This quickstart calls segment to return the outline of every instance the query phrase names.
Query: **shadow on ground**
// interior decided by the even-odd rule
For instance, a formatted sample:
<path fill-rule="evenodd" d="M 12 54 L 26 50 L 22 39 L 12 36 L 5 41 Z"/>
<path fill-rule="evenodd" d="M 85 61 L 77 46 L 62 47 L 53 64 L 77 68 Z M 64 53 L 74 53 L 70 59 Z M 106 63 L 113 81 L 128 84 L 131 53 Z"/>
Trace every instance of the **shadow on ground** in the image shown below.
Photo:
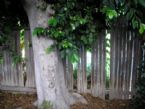
<path fill-rule="evenodd" d="M 0 92 L 0 109 L 38 109 L 32 105 L 37 98 L 35 94 L 16 94 L 16 93 L 14 94 L 6 92 Z M 94 97 L 89 94 L 83 94 L 83 95 L 86 99 L 88 101 L 88 105 L 83 105 L 85 104 L 78 103 L 72 106 L 71 105 L 71 109 L 131 109 L 127 107 L 129 106 L 129 101 L 125 100 L 107 100 L 109 101 L 105 100 L 105 101 L 97 97 Z M 21 108 L 18 108 L 19 107 Z"/>

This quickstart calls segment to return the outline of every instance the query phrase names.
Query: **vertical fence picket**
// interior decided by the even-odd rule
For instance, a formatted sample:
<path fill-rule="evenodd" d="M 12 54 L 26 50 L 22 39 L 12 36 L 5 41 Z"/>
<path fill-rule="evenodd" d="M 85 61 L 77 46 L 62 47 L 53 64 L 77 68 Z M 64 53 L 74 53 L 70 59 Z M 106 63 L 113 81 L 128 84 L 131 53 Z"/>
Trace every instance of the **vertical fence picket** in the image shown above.
<path fill-rule="evenodd" d="M 23 77 L 22 68 L 22 64 L 21 63 L 17 63 L 16 67 L 17 67 L 18 83 L 18 85 L 22 87 L 23 85 Z M 21 50 L 20 39 L 20 35 L 19 31 L 16 31 L 15 33 L 17 41 L 16 46 L 17 51 L 17 55 L 21 57 L 22 55 Z"/>
<path fill-rule="evenodd" d="M 118 38 L 119 42 L 118 55 L 119 53 L 118 62 L 119 60 L 118 67 L 118 98 L 121 98 L 121 83 L 122 69 L 122 30 L 121 28 L 119 32 L 119 38 L 118 36 L 119 40 Z"/>
<path fill-rule="evenodd" d="M 82 78 L 81 65 L 81 58 L 78 63 L 78 67 L 77 76 L 77 92 L 80 92 L 78 93 L 82 92 L 82 87 L 81 89 L 82 83 Z M 81 51 L 80 50 L 80 52 L 81 52 Z"/>
<path fill-rule="evenodd" d="M 125 44 L 126 42 L 125 41 L 126 33 L 124 29 L 122 29 L 123 34 L 122 37 L 122 64 L 121 62 L 122 66 L 122 70 L 121 83 L 121 98 L 125 97 L 124 96 L 124 85 L 125 79 L 124 81 L 125 77 L 125 46 L 126 48 Z"/>
<path fill-rule="evenodd" d="M 68 66 L 69 72 L 68 71 L 69 75 L 68 73 L 69 77 L 69 88 L 72 92 L 73 88 L 73 66 L 71 62 L 68 62 Z"/>
<path fill-rule="evenodd" d="M 127 29 L 123 27 L 116 28 L 112 28 L 111 31 L 111 49 L 110 54 L 111 58 L 110 67 L 110 91 L 109 93 L 110 99 L 118 98 L 119 99 L 126 99 L 130 98 L 130 92 L 132 97 L 133 93 L 134 95 L 135 86 L 134 88 L 137 77 L 137 66 L 139 62 L 140 58 L 140 49 L 139 51 L 140 46 L 140 42 L 138 38 L 136 36 L 135 32 L 125 30 Z M 12 86 L 31 87 L 35 87 L 34 68 L 33 57 L 33 53 L 31 45 L 31 41 L 30 32 L 26 30 L 25 35 L 25 43 L 26 65 L 26 75 L 27 77 L 26 82 L 26 86 L 22 85 L 24 84 L 24 76 L 22 72 L 22 66 L 20 65 L 12 66 L 12 58 L 10 54 L 6 50 L 3 52 L 4 58 L 4 62 L 0 67 L 2 70 L 0 73 L 2 75 L 3 79 L 1 83 L 2 85 L 7 86 Z M 106 86 L 105 88 L 106 78 L 106 74 L 105 70 L 106 62 L 106 53 L 105 49 L 106 45 L 105 38 L 105 30 L 101 32 L 100 32 L 97 39 L 94 44 L 92 49 L 92 53 L 91 60 L 92 64 L 91 69 L 92 69 L 91 76 L 91 92 L 94 96 L 98 96 L 104 99 L 105 98 L 105 94 Z M 87 65 L 86 48 L 82 46 L 80 49 L 80 59 L 78 63 L 77 78 L 76 83 L 73 77 L 73 67 L 72 63 L 69 62 L 68 59 L 64 62 L 65 74 L 65 78 L 66 84 L 69 90 L 74 90 L 74 84 L 78 84 L 76 85 L 77 89 L 77 92 L 81 93 L 85 93 L 88 92 L 87 87 Z M 20 39 L 17 31 L 16 33 L 12 34 L 14 35 L 16 40 L 13 39 L 12 44 L 12 46 L 18 54 L 21 54 L 20 49 Z"/>
<path fill-rule="evenodd" d="M 67 88 L 67 73 L 66 75 L 67 71 L 66 59 L 64 59 L 62 60 L 64 68 L 64 72 L 65 84 Z"/>
<path fill-rule="evenodd" d="M 82 88 L 83 86 L 82 90 L 83 88 L 83 93 L 87 92 L 87 80 L 86 67 L 87 67 L 86 64 L 86 51 L 84 46 L 82 47 L 81 58 L 81 65 L 82 69 L 81 67 L 82 71 Z"/>
<path fill-rule="evenodd" d="M 94 43 L 92 46 L 91 60 L 91 88 L 90 86 L 91 90 L 92 95 L 93 94 L 94 82 L 94 66 L 95 68 L 94 63 L 94 58 L 95 54 L 94 56 L 95 51 L 94 53 L 95 49 L 94 45 L 95 45 Z"/>
<path fill-rule="evenodd" d="M 125 48 L 125 53 L 124 66 L 124 75 L 123 88 L 123 99 L 126 99 L 127 85 L 127 57 L 128 59 L 127 54 L 127 47 L 128 49 L 127 42 L 128 39 L 127 32 L 125 29 L 125 46 L 124 50 Z"/>
<path fill-rule="evenodd" d="M 105 87 L 106 79 L 106 72 L 105 68 L 106 64 L 106 47 L 105 49 L 106 45 L 105 37 L 106 39 L 105 31 L 106 30 L 102 31 L 101 36 L 102 37 L 101 41 L 102 47 L 100 48 L 102 48 L 101 52 L 102 52 L 100 55 L 102 54 L 102 58 L 101 62 L 102 60 L 101 73 L 100 71 L 101 75 L 101 86 L 102 90 L 101 97 L 103 99 L 105 99 L 105 93 L 106 85 Z"/>
<path fill-rule="evenodd" d="M 92 65 L 91 63 L 92 67 L 91 78 L 91 93 L 95 96 L 99 95 L 95 93 L 97 93 L 97 83 L 96 85 L 97 81 L 97 58 L 98 60 L 97 55 L 97 49 L 98 37 L 97 39 L 93 45 L 92 54 L 92 60 L 91 58 Z"/>
<path fill-rule="evenodd" d="M 101 97 L 101 92 L 102 94 L 101 90 L 102 92 L 101 85 L 101 61 L 102 57 L 101 59 L 102 54 L 100 53 L 101 51 L 101 33 L 99 33 L 97 40 L 98 40 L 96 46 L 96 50 L 97 48 L 96 53 L 96 64 L 95 68 L 96 66 L 95 70 L 96 68 L 95 77 L 96 79 L 95 84 L 96 90 L 95 91 L 95 95 Z"/>
<path fill-rule="evenodd" d="M 4 85 L 8 85 L 8 81 L 7 77 L 8 79 L 7 74 L 7 51 L 4 51 L 4 75 L 5 73 L 4 80 Z"/>
<path fill-rule="evenodd" d="M 111 30 L 111 59 L 110 72 L 110 99 L 116 98 L 115 97 L 115 86 L 114 88 L 115 82 L 115 52 L 116 48 L 115 41 L 115 31 L 112 31 L 115 29 Z"/>
<path fill-rule="evenodd" d="M 83 45 L 80 49 L 80 60 L 78 64 L 78 76 L 77 74 L 78 80 L 77 79 L 78 86 L 78 92 L 85 93 L 87 92 L 87 81 L 86 66 L 86 51 L 84 46 Z"/>
<path fill-rule="evenodd" d="M 129 99 L 130 97 L 130 84 L 131 70 L 131 57 L 132 59 L 131 54 L 132 56 L 131 52 L 132 40 L 133 35 L 132 37 L 132 32 L 130 31 L 128 31 L 128 51 L 127 49 L 128 53 L 127 52 L 128 56 L 128 60 L 127 65 L 128 65 L 127 70 L 127 89 L 126 98 Z"/>
<path fill-rule="evenodd" d="M 135 70 L 134 66 L 135 68 L 134 63 L 135 65 L 135 58 L 134 60 L 135 54 L 135 42 L 134 38 L 135 40 L 135 35 L 133 33 L 133 35 L 132 39 L 133 37 L 132 42 L 132 54 L 131 58 L 132 56 L 131 65 L 131 94 L 132 96 L 134 92 L 134 88 L 135 82 L 134 83 L 136 76 L 135 78 L 135 73 L 134 68 Z"/>
<path fill-rule="evenodd" d="M 114 59 L 115 63 L 114 70 L 114 76 L 115 74 L 114 78 L 115 76 L 114 80 L 115 84 L 114 82 L 114 90 L 115 98 L 118 98 L 118 81 L 119 67 L 119 50 L 118 52 L 119 48 L 119 33 L 118 29 L 114 30 L 116 31 L 115 34 L 114 38 L 115 36 L 115 61 Z"/>
<path fill-rule="evenodd" d="M 35 87 L 35 76 L 34 69 L 33 56 L 33 52 L 31 42 L 30 31 L 25 30 L 27 31 L 25 31 L 24 39 L 25 53 L 26 58 L 26 62 L 25 62 L 23 67 L 26 67 L 26 71 L 24 71 L 22 77 L 23 75 L 23 86 L 28 87 Z"/>
<path fill-rule="evenodd" d="M 8 88 L 8 90 L 15 90 L 13 87 L 20 87 L 17 90 L 21 90 L 22 87 L 24 87 L 23 78 L 22 66 L 21 63 L 14 63 L 14 58 L 9 50 L 3 50 L 4 61 L 2 65 L 1 64 L 0 66 L 2 66 L 2 72 L 1 70 L 3 77 L 2 84 L 1 88 L 3 89 L 4 87 L 4 90 Z M 16 60 L 16 55 L 18 59 L 21 54 L 21 53 L 20 36 L 18 35 L 20 35 L 18 31 L 13 31 L 15 32 L 12 32 L 10 36 L 10 40 L 8 44 L 8 46 L 12 51 L 13 49 L 13 52 Z M 33 73 L 33 74 L 29 74 L 30 78 L 28 78 L 31 84 L 29 86 L 31 89 L 31 87 L 34 88 L 35 86 L 36 85 L 31 85 L 34 83 L 34 70 L 30 69 Z M 32 69 L 33 64 L 33 60 L 32 62 L 33 56 L 32 58 L 30 53 L 29 55 L 26 56 L 29 56 L 29 62 L 30 60 L 29 67 L 31 67 Z M 32 49 L 31 52 L 33 52 Z M 30 34 L 29 37 L 30 39 Z M 26 40 L 29 41 L 31 40 Z M 25 52 L 27 52 L 26 50 Z"/>

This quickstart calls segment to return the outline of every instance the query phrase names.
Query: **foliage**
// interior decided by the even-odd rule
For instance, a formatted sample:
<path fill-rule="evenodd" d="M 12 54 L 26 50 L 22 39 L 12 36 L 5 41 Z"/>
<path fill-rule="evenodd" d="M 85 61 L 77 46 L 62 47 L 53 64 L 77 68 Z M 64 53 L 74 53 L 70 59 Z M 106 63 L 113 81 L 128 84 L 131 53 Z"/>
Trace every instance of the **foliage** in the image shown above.
<path fill-rule="evenodd" d="M 12 4 L 16 2 L 16 1 L 12 3 L 11 2 L 12 1 L 6 0 L 4 1 L 0 1 L 0 5 L 2 9 L 0 12 L 0 47 L 2 51 L 2 53 L 0 53 L 1 57 L 0 55 L 0 63 L 3 63 L 4 62 L 3 55 L 3 51 L 9 51 L 10 55 L 11 54 L 13 62 L 14 65 L 20 62 L 21 62 L 22 59 L 20 55 L 17 55 L 16 51 L 14 50 L 15 48 L 13 44 L 12 46 L 13 40 L 11 39 L 15 39 L 11 37 L 12 34 L 14 30 L 18 30 L 23 26 L 21 26 L 18 13 L 16 13 L 18 9 L 20 8 L 18 5 L 17 9 L 18 8 L 16 11 L 15 8 L 13 8 L 17 5 L 16 4 Z M 24 39 L 24 37 L 21 37 L 24 35 L 24 31 L 21 31 L 20 36 L 21 39 Z M 24 46 L 24 42 L 21 42 L 21 47 Z"/>
<path fill-rule="evenodd" d="M 133 100 L 132 104 L 133 108 L 134 109 L 143 109 L 141 108 L 145 107 L 145 53 L 144 56 L 143 55 L 142 60 L 138 68 L 139 75 L 138 82 L 136 86 L 136 92 L 134 97 Z M 142 48 L 145 52 L 145 44 Z"/>
<path fill-rule="evenodd" d="M 48 32 L 50 38 L 54 39 L 57 42 L 55 46 L 59 49 L 60 53 L 62 58 L 70 58 L 68 59 L 72 61 L 70 62 L 75 62 L 79 60 L 79 51 L 82 46 L 84 46 L 88 48 L 90 48 L 90 47 L 97 35 L 98 25 L 97 25 L 95 17 L 94 15 L 93 17 L 93 13 L 96 13 L 95 5 L 90 6 L 89 7 L 87 3 L 78 3 L 74 0 L 73 0 L 65 3 L 62 3 L 65 1 L 61 1 L 54 6 L 55 10 L 55 15 L 51 18 L 48 20 L 49 28 L 47 32 Z M 41 32 L 37 30 L 39 29 L 36 29 L 33 31 L 37 33 L 35 35 L 40 33 Z M 48 48 L 47 52 L 48 51 L 53 50 L 50 48 Z M 94 25 L 92 24 L 96 24 L 96 25 Z M 41 30 L 44 31 L 44 30 L 45 29 Z"/>
<path fill-rule="evenodd" d="M 0 55 L 0 64 L 4 63 L 3 62 L 3 57 L 1 53 Z"/>
<path fill-rule="evenodd" d="M 139 32 L 142 34 L 144 33 L 145 29 L 145 24 L 141 23 L 140 24 Z"/>
<path fill-rule="evenodd" d="M 52 103 L 49 101 L 44 100 L 40 107 L 40 109 L 52 109 L 53 107 Z"/>
<path fill-rule="evenodd" d="M 10 29 L 10 32 L 7 32 L 3 31 L 2 40 L 3 40 L 0 46 L 0 63 L 1 65 L 4 61 L 3 53 L 5 52 L 9 52 L 10 56 L 11 54 L 13 65 L 15 65 L 22 62 L 23 60 L 21 54 L 18 54 L 16 50 L 16 46 L 15 48 L 16 45 L 12 45 L 14 44 L 14 38 L 11 37 L 12 32 Z M 20 33 L 20 48 L 23 48 L 24 46 L 24 31 L 23 29 Z"/>
<path fill-rule="evenodd" d="M 104 6 L 101 11 L 102 13 L 106 14 L 107 19 L 112 19 L 118 16 L 116 10 L 109 8 L 111 7 Z"/>
<path fill-rule="evenodd" d="M 33 32 L 33 36 L 38 36 L 45 35 L 46 34 L 46 30 L 45 29 L 41 27 L 36 27 L 38 28 L 35 28 Z"/>
<path fill-rule="evenodd" d="M 92 43 L 94 38 L 95 38 L 97 31 L 96 32 L 97 28 L 96 26 L 93 26 L 94 20 L 95 20 L 92 15 L 90 15 L 93 11 L 93 7 L 90 7 L 86 8 L 87 6 L 87 4 L 79 4 L 74 1 L 76 0 L 72 0 L 72 1 L 65 3 L 67 4 L 58 3 L 54 6 L 56 13 L 48 22 L 49 26 L 49 32 L 48 30 L 49 37 L 50 37 L 58 42 L 56 45 L 60 52 L 62 58 L 68 57 L 71 62 L 74 62 L 79 60 L 79 55 L 78 55 L 80 47 L 83 46 L 89 47 Z M 86 12 L 86 16 L 85 14 Z M 79 5 L 81 6 L 78 6 Z"/>
<path fill-rule="evenodd" d="M 27 16 L 26 16 L 21 4 L 20 0 L 13 0 L 15 1 L 7 0 L 0 0 L 0 48 L 2 48 L 2 52 L 4 50 L 9 50 L 11 54 L 14 54 L 15 52 L 12 48 L 12 46 L 10 44 L 12 41 L 11 35 L 12 31 L 19 29 L 21 27 L 18 25 L 18 21 L 21 21 L 21 23 L 24 27 L 24 24 L 26 24 L 29 22 L 25 19 L 27 19 Z M 1 57 L 0 55 L 0 62 L 1 64 L 4 60 L 2 56 L 2 53 L 0 53 Z M 15 55 L 13 58 L 14 61 L 15 59 L 15 62 L 14 63 L 19 60 L 20 60 L 20 58 L 18 59 L 17 60 Z M 18 55 L 17 58 L 19 57 Z"/>
<path fill-rule="evenodd" d="M 46 28 L 38 27 L 34 29 L 34 35 L 40 36 L 45 35 L 43 36 L 48 36 L 53 39 L 57 42 L 55 45 L 58 49 L 60 52 L 62 58 L 68 57 L 71 61 L 75 62 L 78 61 L 79 57 L 79 51 L 82 46 L 84 46 L 88 49 L 91 50 L 91 46 L 93 42 L 97 39 L 97 35 L 99 31 L 104 28 L 109 27 L 110 27 L 115 23 L 119 21 L 119 19 L 127 19 L 125 20 L 125 24 L 132 27 L 134 29 L 139 29 L 139 31 L 142 35 L 145 31 L 145 25 L 142 18 L 145 18 L 145 17 L 142 13 L 143 11 L 141 10 L 145 9 L 144 2 L 143 0 L 132 0 L 134 1 L 128 0 L 129 1 L 121 0 L 114 0 L 116 1 L 108 0 L 97 1 L 95 0 L 66 0 L 68 1 L 62 0 L 58 0 L 53 2 L 48 1 L 46 2 L 52 4 L 52 7 L 55 11 L 55 15 L 48 20 L 48 22 L 49 28 Z M 48 47 L 47 51 L 52 51 L 55 47 L 53 46 L 49 48 Z"/>
<path fill-rule="evenodd" d="M 23 60 L 22 56 L 14 53 L 12 55 L 12 59 L 13 65 L 15 65 L 22 62 Z"/>
<path fill-rule="evenodd" d="M 20 49 L 22 50 L 24 47 L 24 34 L 25 30 L 23 29 L 21 29 L 20 32 Z"/>

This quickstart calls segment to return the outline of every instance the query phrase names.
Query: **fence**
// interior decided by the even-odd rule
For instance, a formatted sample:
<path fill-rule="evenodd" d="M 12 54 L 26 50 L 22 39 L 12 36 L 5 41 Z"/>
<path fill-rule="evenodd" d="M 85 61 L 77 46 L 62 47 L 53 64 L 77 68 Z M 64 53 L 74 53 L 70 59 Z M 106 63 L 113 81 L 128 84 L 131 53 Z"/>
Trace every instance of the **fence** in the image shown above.
<path fill-rule="evenodd" d="M 34 70 L 33 57 L 33 53 L 31 45 L 30 47 L 31 41 L 31 39 L 29 31 L 27 31 L 25 32 L 24 43 L 23 42 L 20 46 L 20 33 L 15 31 L 15 32 L 11 33 L 13 34 L 9 37 L 9 43 L 6 45 L 2 47 L 1 46 L 0 52 L 2 52 L 3 58 L 4 60 L 2 64 L 0 64 L 0 75 L 2 79 L 1 78 L 0 85 L 0 89 L 5 90 L 22 91 L 26 92 L 29 91 L 35 91 L 35 81 Z M 19 58 L 20 55 L 22 55 L 22 49 L 23 43 L 25 47 L 24 52 L 26 57 L 25 62 L 18 63 L 14 64 L 13 61 L 14 58 Z M 14 57 L 12 57 L 12 53 L 8 50 L 7 51 L 6 46 L 10 48 L 11 51 L 12 49 L 14 54 L 15 52 L 16 56 Z"/>
<path fill-rule="evenodd" d="M 117 98 L 120 99 L 127 99 L 131 98 L 134 93 L 134 89 L 137 76 L 137 67 L 139 60 L 140 54 L 140 41 L 137 36 L 135 32 L 128 30 L 125 28 L 114 28 L 109 31 L 111 38 L 109 39 L 106 38 L 106 31 L 101 31 L 98 36 L 97 40 L 95 42 L 92 46 L 91 57 L 88 57 L 91 61 L 91 66 L 89 72 L 87 69 L 88 58 L 87 56 L 87 51 L 83 46 L 80 50 L 80 61 L 76 64 L 76 68 L 74 70 L 74 65 L 70 63 L 67 59 L 64 63 L 65 73 L 65 78 L 66 84 L 69 90 L 74 91 L 81 93 L 90 93 L 94 95 L 94 96 L 98 96 L 104 99 L 106 95 L 111 99 Z M 25 70 L 22 64 L 17 64 L 14 66 L 12 66 L 12 58 L 9 52 L 5 50 L 3 52 L 4 59 L 4 63 L 0 67 L 0 74 L 3 78 L 1 82 L 0 89 L 5 90 L 29 91 L 35 91 L 35 85 L 33 55 L 31 44 L 31 39 L 29 31 L 26 31 L 24 41 L 26 61 Z M 20 38 L 18 32 L 14 32 L 14 34 L 12 34 L 11 41 L 9 45 L 15 48 L 15 52 L 17 52 L 17 54 L 21 54 L 20 42 Z M 110 56 L 109 61 L 110 62 L 109 67 L 109 73 L 106 69 L 108 59 L 107 54 Z M 107 43 L 108 40 L 110 45 L 110 50 L 106 49 Z M 75 78 L 75 74 L 77 75 Z"/>
<path fill-rule="evenodd" d="M 90 72 L 91 80 L 87 74 L 87 64 L 86 66 L 87 60 L 88 60 L 86 56 L 87 53 L 84 47 L 81 48 L 80 56 L 80 60 L 78 64 L 77 73 L 77 79 L 74 79 L 74 74 L 75 70 L 73 70 L 73 65 L 67 60 L 65 64 L 65 73 L 66 83 L 69 90 L 76 91 L 82 93 L 90 93 L 94 95 L 94 96 L 98 96 L 104 99 L 109 97 L 111 99 L 130 99 L 134 93 L 135 91 L 135 85 L 137 78 L 137 68 L 140 58 L 140 46 L 141 44 L 139 39 L 137 35 L 134 31 L 129 30 L 126 28 L 111 28 L 113 29 L 107 32 L 109 32 L 111 37 L 110 42 L 110 49 L 112 49 L 108 52 L 106 47 L 107 45 L 106 40 L 107 42 L 106 35 L 107 35 L 106 31 L 104 31 L 100 32 L 91 52 L 91 63 L 92 61 L 91 68 L 91 74 Z M 110 60 L 109 69 L 110 67 L 109 74 L 106 70 L 107 56 L 106 56 L 109 52 L 110 58 Z M 74 85 L 77 84 L 77 86 Z"/>

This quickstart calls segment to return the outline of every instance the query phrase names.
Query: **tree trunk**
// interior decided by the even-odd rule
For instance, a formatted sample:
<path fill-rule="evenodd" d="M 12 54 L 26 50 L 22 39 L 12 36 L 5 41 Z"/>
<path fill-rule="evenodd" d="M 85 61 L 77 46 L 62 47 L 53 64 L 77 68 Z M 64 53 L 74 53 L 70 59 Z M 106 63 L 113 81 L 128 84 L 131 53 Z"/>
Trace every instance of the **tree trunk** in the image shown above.
<path fill-rule="evenodd" d="M 61 59 L 59 57 L 59 52 L 56 50 L 48 54 L 44 51 L 53 44 L 54 44 L 54 41 L 51 39 L 47 37 L 42 37 L 32 36 L 32 43 L 34 55 L 35 71 L 35 75 L 36 85 L 38 100 L 38 105 L 40 106 L 44 100 L 49 101 L 52 103 L 53 103 L 53 108 L 56 109 L 69 109 L 69 106 L 77 101 L 82 101 L 85 103 L 87 102 L 80 96 L 74 96 L 68 92 L 68 90 L 65 85 L 64 76 L 64 71 Z M 39 27 L 48 27 L 47 22 L 52 11 L 49 6 L 46 7 L 48 8 L 44 11 L 39 10 L 41 9 L 36 8 L 37 2 L 34 0 L 25 0 L 24 7 L 26 11 L 30 25 L 31 33 L 33 32 L 34 28 Z"/>

